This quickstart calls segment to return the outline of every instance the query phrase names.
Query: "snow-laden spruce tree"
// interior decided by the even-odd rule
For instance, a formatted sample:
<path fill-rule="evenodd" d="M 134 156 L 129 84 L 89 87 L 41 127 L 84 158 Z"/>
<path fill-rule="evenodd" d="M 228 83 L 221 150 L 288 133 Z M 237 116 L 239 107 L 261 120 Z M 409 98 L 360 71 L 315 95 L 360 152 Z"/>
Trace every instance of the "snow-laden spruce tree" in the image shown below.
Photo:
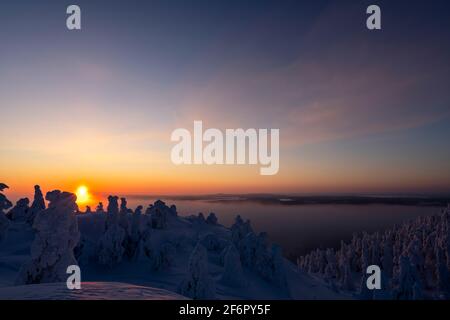
<path fill-rule="evenodd" d="M 215 233 L 207 233 L 200 238 L 199 242 L 209 251 L 222 252 L 229 243 L 229 241 L 224 239 L 220 237 Z"/>
<path fill-rule="evenodd" d="M 118 197 L 116 196 L 108 196 L 108 204 L 107 209 L 106 224 L 105 229 L 109 229 L 109 226 L 116 225 L 119 223 L 119 212 Z"/>
<path fill-rule="evenodd" d="M 127 238 L 126 245 L 126 254 L 129 259 L 137 258 L 136 255 L 141 238 L 141 226 L 142 212 L 143 206 L 138 206 L 135 210 L 132 216 L 131 221 L 131 227 Z"/>
<path fill-rule="evenodd" d="M 281 251 L 281 248 L 275 245 L 270 245 L 267 234 L 263 232 L 257 236 L 251 231 L 242 239 L 238 243 L 238 249 L 240 253 L 240 258 L 243 266 L 253 270 L 264 279 L 281 287 L 286 289 L 287 285 L 285 276 L 284 261 Z M 251 230 L 250 225 L 242 222 L 243 229 L 247 230 Z"/>
<path fill-rule="evenodd" d="M 170 243 L 154 244 L 150 250 L 148 247 L 148 242 L 146 242 L 147 246 L 145 249 L 145 252 L 150 261 L 151 270 L 156 271 L 165 270 L 169 268 L 174 265 L 175 261 L 176 252 L 176 248 Z"/>
<path fill-rule="evenodd" d="M 391 279 L 393 275 L 394 260 L 393 255 L 393 238 L 390 231 L 388 231 L 385 236 L 383 242 L 383 248 L 382 265 L 383 273 L 388 277 L 386 278 Z"/>
<path fill-rule="evenodd" d="M 221 278 L 221 282 L 228 286 L 233 287 L 243 287 L 247 286 L 247 281 L 243 271 L 240 259 L 240 256 L 238 251 L 233 244 L 232 244 L 225 248 L 224 259 L 224 271 Z"/>
<path fill-rule="evenodd" d="M 97 255 L 99 264 L 107 266 L 111 268 L 121 262 L 125 251 L 124 244 L 126 236 L 126 231 L 119 225 L 118 216 L 119 211 L 118 202 L 118 197 L 114 196 L 108 196 L 108 208 L 105 232 L 99 241 Z"/>
<path fill-rule="evenodd" d="M 413 287 L 415 283 L 419 279 L 415 279 L 410 260 L 408 256 L 404 254 L 400 258 L 400 266 L 396 281 L 398 284 L 394 294 L 395 299 L 400 300 L 411 300 L 413 297 Z"/>
<path fill-rule="evenodd" d="M 390 281 L 392 280 L 390 280 L 385 272 L 381 272 L 381 288 L 379 289 L 373 290 L 373 299 L 376 300 L 391 300 L 393 299 L 392 288 Z"/>
<path fill-rule="evenodd" d="M 35 185 L 34 188 L 34 198 L 32 203 L 28 212 L 27 222 L 31 225 L 33 225 L 35 216 L 41 211 L 46 209 L 44 198 L 41 190 L 39 185 Z"/>
<path fill-rule="evenodd" d="M 188 270 L 186 278 L 181 283 L 178 290 L 180 294 L 193 299 L 215 299 L 215 284 L 213 280 L 209 275 L 208 270 L 208 261 L 206 249 L 201 244 L 197 244 L 191 254 L 188 265 Z"/>
<path fill-rule="evenodd" d="M 69 265 L 78 265 L 74 255 L 74 249 L 78 244 L 80 237 L 77 221 L 75 214 L 77 208 L 75 195 L 71 193 L 56 190 L 47 193 L 46 198 L 49 202 L 49 208 L 38 212 L 34 220 L 33 227 L 36 231 L 36 236 L 31 248 L 31 259 L 21 267 L 16 282 L 18 284 L 29 284 L 55 282 L 61 282 L 66 281 L 67 277 L 66 271 Z"/>
<path fill-rule="evenodd" d="M 29 199 L 27 198 L 22 198 L 17 201 L 15 206 L 8 212 L 8 214 L 11 220 L 18 222 L 26 222 L 29 214 Z"/>
<path fill-rule="evenodd" d="M 99 202 L 96 208 L 96 213 L 100 214 L 104 214 L 105 213 L 104 209 L 103 202 Z"/>
<path fill-rule="evenodd" d="M 215 213 L 213 213 L 211 212 L 206 219 L 206 223 L 210 225 L 217 225 L 218 221 L 217 217 L 216 217 Z"/>
<path fill-rule="evenodd" d="M 269 280 L 273 283 L 277 285 L 282 288 L 288 288 L 288 285 L 286 277 L 286 273 L 284 265 L 284 260 L 281 247 L 277 245 L 272 245 L 272 253 L 271 258 L 272 272 L 270 277 Z"/>
<path fill-rule="evenodd" d="M 446 297 L 450 297 L 450 273 L 445 261 L 445 254 L 443 249 L 438 247 L 436 250 L 436 265 L 437 285 L 437 289 Z"/>
<path fill-rule="evenodd" d="M 241 215 L 237 215 L 234 223 L 231 227 L 231 230 L 232 240 L 236 247 L 239 249 L 239 244 L 249 233 L 253 233 L 250 220 L 247 220 L 245 223 L 240 216 Z"/>
<path fill-rule="evenodd" d="M 358 294 L 356 295 L 357 299 L 362 300 L 372 300 L 373 298 L 373 294 L 374 294 L 373 290 L 368 289 L 367 284 L 367 277 L 365 273 L 362 274 L 360 281 Z"/>
<path fill-rule="evenodd" d="M 130 233 L 129 218 L 129 214 L 131 210 L 127 208 L 127 202 L 126 198 L 123 197 L 119 200 L 121 200 L 120 204 L 119 217 L 119 224 L 127 233 L 128 234 Z M 142 207 L 141 205 L 141 209 L 142 211 Z"/>
<path fill-rule="evenodd" d="M 338 269 L 337 260 L 335 254 L 334 249 L 330 248 L 328 248 L 325 255 L 326 257 L 326 266 L 324 272 L 325 280 L 331 280 L 336 278 L 338 273 Z"/>
<path fill-rule="evenodd" d="M 354 288 L 353 278 L 350 264 L 348 256 L 347 258 L 342 260 L 341 265 L 342 274 L 341 281 L 341 288 L 346 291 L 352 291 L 356 288 Z"/>
<path fill-rule="evenodd" d="M 8 188 L 7 184 L 1 183 L 0 184 L 0 243 L 6 238 L 10 223 L 9 219 L 6 216 L 4 210 L 6 210 L 12 207 L 12 204 L 3 193 L 3 190 Z"/>
<path fill-rule="evenodd" d="M 175 208 L 175 213 L 168 207 L 166 205 L 163 201 L 159 200 L 157 200 L 154 204 L 149 206 L 146 211 L 146 214 L 151 216 L 152 222 L 152 227 L 155 229 L 166 229 L 167 227 L 170 216 L 176 215 L 176 210 Z"/>

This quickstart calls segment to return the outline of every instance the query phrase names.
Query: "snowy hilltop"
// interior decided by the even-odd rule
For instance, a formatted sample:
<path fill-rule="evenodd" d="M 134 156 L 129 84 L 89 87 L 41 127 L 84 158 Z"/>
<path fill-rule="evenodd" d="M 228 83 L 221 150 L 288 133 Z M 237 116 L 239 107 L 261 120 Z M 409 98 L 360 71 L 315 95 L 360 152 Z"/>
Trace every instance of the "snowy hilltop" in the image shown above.
<path fill-rule="evenodd" d="M 338 295 L 324 284 L 297 270 L 296 266 L 282 256 L 280 247 L 270 242 L 266 233 L 254 233 L 250 222 L 237 216 L 231 228 L 222 227 L 214 213 L 185 216 L 179 216 L 175 205 L 170 206 L 159 200 L 145 208 L 138 206 L 134 211 L 127 207 L 127 199 L 110 195 L 106 209 L 100 203 L 95 211 L 79 212 L 74 194 L 57 190 L 46 193 L 47 207 L 40 188 L 36 185 L 34 200 L 31 205 L 28 199 L 20 199 L 14 208 L 2 192 L 2 241 L 0 245 L 0 298 L 29 299 L 49 297 L 65 299 L 83 298 L 83 294 L 64 289 L 67 277 L 66 270 L 69 265 L 78 265 L 81 270 L 82 289 L 89 297 L 93 289 L 93 299 L 100 296 L 129 299 L 138 288 L 147 288 L 150 292 L 168 290 L 164 297 L 176 299 L 182 297 L 194 299 L 284 299 L 349 298 L 344 295 Z M 124 296 L 105 292 L 120 284 Z"/>
<path fill-rule="evenodd" d="M 3 192 L 8 187 L 2 183 L 0 225 L 0 298 L 5 299 L 101 299 L 134 299 L 141 294 L 144 299 L 329 299 L 382 298 L 388 299 L 411 298 L 445 298 L 448 270 L 448 212 L 439 217 L 425 218 L 396 228 L 383 234 L 356 236 L 351 244 L 342 243 L 342 248 L 336 252 L 332 249 L 315 251 L 308 256 L 300 258 L 297 266 L 284 258 L 280 247 L 272 243 L 266 233 L 255 233 L 250 221 L 237 216 L 230 229 L 221 225 L 214 213 L 180 216 L 175 205 L 170 206 L 160 200 L 146 207 L 139 206 L 134 210 L 128 208 L 126 199 L 109 195 L 106 210 L 101 202 L 93 212 L 89 207 L 84 213 L 79 211 L 74 194 L 57 190 L 46 193 L 47 206 L 40 188 L 36 185 L 34 200 L 20 199 L 14 207 Z M 357 290 L 362 268 L 369 263 L 380 263 L 390 276 L 382 281 L 395 288 L 395 296 L 390 289 L 375 293 Z M 68 275 L 66 271 L 69 265 L 79 265 L 81 272 L 81 291 L 69 290 L 65 285 Z"/>
<path fill-rule="evenodd" d="M 81 290 L 67 290 L 65 283 L 50 283 L 34 285 L 26 285 L 0 288 L 0 300 L 18 300 L 22 299 L 31 300 L 122 300 L 182 300 L 187 298 L 166 290 L 121 283 L 117 282 L 84 282 Z"/>

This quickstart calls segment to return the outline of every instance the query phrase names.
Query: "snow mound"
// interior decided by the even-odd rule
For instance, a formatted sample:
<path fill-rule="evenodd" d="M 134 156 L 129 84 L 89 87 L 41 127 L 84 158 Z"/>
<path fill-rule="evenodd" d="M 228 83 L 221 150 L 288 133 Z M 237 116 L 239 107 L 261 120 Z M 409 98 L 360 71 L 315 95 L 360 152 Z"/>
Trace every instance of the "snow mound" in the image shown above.
<path fill-rule="evenodd" d="M 0 288 L 0 299 L 3 300 L 119 300 L 184 300 L 188 298 L 163 289 L 133 285 L 125 283 L 113 282 L 83 282 L 80 290 L 69 290 L 65 283 L 53 283 L 26 285 Z"/>

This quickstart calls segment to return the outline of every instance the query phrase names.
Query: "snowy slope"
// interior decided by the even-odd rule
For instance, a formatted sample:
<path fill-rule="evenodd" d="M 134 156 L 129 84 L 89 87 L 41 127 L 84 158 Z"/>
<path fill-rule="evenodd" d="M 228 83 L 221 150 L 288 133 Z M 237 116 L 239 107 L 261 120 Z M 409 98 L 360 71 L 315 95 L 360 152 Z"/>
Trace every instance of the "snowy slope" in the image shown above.
<path fill-rule="evenodd" d="M 29 285 L 6 287 L 0 288 L 0 299 L 5 300 L 97 300 L 182 300 L 187 298 L 166 290 L 156 288 L 139 286 L 121 283 L 101 282 L 83 282 L 81 290 L 68 290 L 65 283 L 53 283 Z"/>

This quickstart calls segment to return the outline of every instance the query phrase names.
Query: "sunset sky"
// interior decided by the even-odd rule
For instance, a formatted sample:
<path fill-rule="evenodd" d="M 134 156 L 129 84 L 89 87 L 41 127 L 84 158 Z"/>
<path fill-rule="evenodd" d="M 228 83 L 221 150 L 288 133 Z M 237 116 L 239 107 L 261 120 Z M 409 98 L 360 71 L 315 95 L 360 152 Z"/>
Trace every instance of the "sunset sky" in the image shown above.
<path fill-rule="evenodd" d="M 29 195 L 37 183 L 45 190 L 58 188 L 73 192 L 81 183 L 98 193 L 145 194 L 246 193 L 261 192 L 283 193 L 372 192 L 450 192 L 450 25 L 448 1 L 162 1 L 56 1 L 17 1 L 0 4 L 0 180 L 10 186 L 9 195 Z M 172 130 L 183 127 L 192 130 L 194 120 L 201 120 L 207 128 L 280 128 L 280 170 L 276 176 L 259 176 L 259 166 L 175 166 L 170 159 Z M 77 3 L 82 9 L 82 31 L 68 31 L 65 26 L 66 6 Z M 382 9 L 382 31 L 368 31 L 365 26 L 367 5 L 378 3 Z"/>

